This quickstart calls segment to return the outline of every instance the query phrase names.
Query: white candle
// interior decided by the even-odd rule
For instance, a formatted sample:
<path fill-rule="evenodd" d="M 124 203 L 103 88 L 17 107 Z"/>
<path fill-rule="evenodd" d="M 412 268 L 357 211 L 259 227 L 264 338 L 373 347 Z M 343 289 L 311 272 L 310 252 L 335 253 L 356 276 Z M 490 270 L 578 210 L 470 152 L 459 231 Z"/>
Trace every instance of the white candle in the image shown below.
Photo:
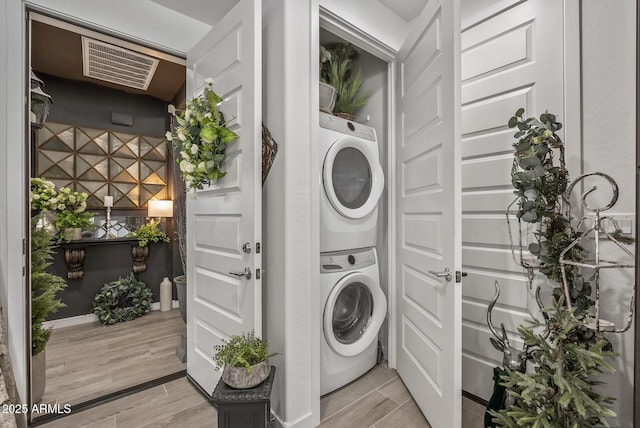
<path fill-rule="evenodd" d="M 104 206 L 107 207 L 112 207 L 113 205 L 113 196 L 104 196 Z"/>

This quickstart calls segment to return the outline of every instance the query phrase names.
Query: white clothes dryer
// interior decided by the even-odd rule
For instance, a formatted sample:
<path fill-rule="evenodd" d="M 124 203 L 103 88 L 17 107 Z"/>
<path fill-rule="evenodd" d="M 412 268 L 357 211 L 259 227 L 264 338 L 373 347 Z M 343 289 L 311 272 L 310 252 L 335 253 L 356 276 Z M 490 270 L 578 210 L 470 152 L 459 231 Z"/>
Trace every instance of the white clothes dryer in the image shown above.
<path fill-rule="evenodd" d="M 320 162 L 321 176 L 320 225 L 320 253 L 360 248 L 368 248 L 376 245 L 378 208 L 378 202 L 384 187 L 384 175 L 379 159 L 379 151 L 375 129 L 328 114 L 320 112 Z"/>
<path fill-rule="evenodd" d="M 375 366 L 377 358 L 378 333 L 386 316 L 387 304 L 385 296 L 379 284 L 379 274 L 375 248 L 363 249 L 321 254 L 320 278 L 321 290 L 321 310 L 322 318 L 320 379 L 321 395 L 326 394 L 356 379 Z"/>

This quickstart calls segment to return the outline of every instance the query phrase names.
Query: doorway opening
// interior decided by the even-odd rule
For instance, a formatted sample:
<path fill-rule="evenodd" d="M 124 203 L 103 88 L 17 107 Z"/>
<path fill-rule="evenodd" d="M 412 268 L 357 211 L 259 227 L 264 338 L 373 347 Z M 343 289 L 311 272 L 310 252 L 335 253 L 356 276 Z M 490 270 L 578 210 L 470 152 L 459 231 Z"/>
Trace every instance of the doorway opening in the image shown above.
<path fill-rule="evenodd" d="M 33 404 L 69 404 L 74 411 L 124 392 L 146 387 L 186 373 L 186 362 L 175 354 L 186 326 L 178 309 L 177 290 L 172 286 L 171 301 L 160 310 L 160 284 L 164 277 L 173 278 L 183 273 L 178 256 L 177 242 L 171 217 L 160 220 L 160 227 L 171 239 L 171 243 L 151 244 L 144 270 L 132 260 L 132 247 L 138 242 L 126 235 L 148 221 L 148 202 L 155 199 L 172 200 L 180 191 L 174 183 L 172 147 L 165 137 L 169 124 L 168 105 L 183 106 L 185 102 L 186 72 L 184 59 L 34 12 L 29 12 L 29 63 L 33 74 L 45 84 L 43 88 L 53 100 L 49 116 L 41 129 L 32 128 L 28 151 L 30 155 L 30 176 L 42 178 L 53 183 L 55 187 L 86 194 L 87 212 L 92 212 L 93 227 L 85 229 L 80 239 L 57 241 L 48 273 L 64 278 L 68 285 L 56 294 L 64 306 L 48 316 L 43 327 L 52 331 L 44 353 L 45 385 L 40 399 L 36 396 L 37 358 L 31 360 L 31 395 Z M 136 280 L 146 283 L 153 294 L 151 311 L 137 319 L 104 326 L 93 313 L 94 299 L 105 284 L 127 277 L 133 269 Z M 79 268 L 69 262 L 70 253 L 84 255 Z M 145 60 L 153 63 L 146 78 L 138 68 Z M 39 414 L 36 421 L 61 416 Z M 107 196 L 114 205 L 105 209 Z M 98 65 L 100 69 L 87 76 Z"/>

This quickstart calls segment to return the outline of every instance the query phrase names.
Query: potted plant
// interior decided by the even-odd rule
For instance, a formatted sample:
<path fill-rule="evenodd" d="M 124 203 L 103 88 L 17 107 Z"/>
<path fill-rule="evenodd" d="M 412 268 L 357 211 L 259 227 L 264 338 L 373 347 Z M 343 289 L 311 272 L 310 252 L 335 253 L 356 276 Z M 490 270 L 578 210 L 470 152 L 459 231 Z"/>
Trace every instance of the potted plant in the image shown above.
<path fill-rule="evenodd" d="M 335 88 L 328 83 L 329 79 L 329 73 L 331 61 L 331 52 L 323 46 L 320 46 L 320 52 L 319 65 L 320 69 L 319 98 L 319 107 L 321 111 L 332 114 L 335 103 L 337 93 Z"/>
<path fill-rule="evenodd" d="M 89 212 L 77 212 L 70 210 L 64 210 L 57 213 L 55 217 L 54 223 L 60 234 L 60 239 L 64 239 L 68 241 L 81 239 L 83 230 L 93 230 L 95 225 L 93 221 L 93 213 Z"/>
<path fill-rule="evenodd" d="M 45 347 L 51 335 L 51 329 L 44 328 L 43 324 L 49 315 L 55 312 L 60 308 L 65 306 L 57 295 L 58 292 L 67 286 L 64 279 L 45 271 L 51 264 L 53 257 L 53 237 L 46 229 L 36 227 L 37 222 L 41 221 L 42 213 L 32 217 L 31 240 L 31 337 L 32 345 L 31 349 L 33 374 L 32 385 L 32 395 L 34 404 L 40 402 L 46 386 L 46 360 Z"/>
<path fill-rule="evenodd" d="M 133 272 L 138 273 L 146 270 L 146 259 L 149 253 L 149 243 L 170 242 L 170 238 L 162 231 L 158 227 L 158 223 L 152 218 L 148 223 L 144 224 L 134 231 L 128 233 L 125 237 L 138 239 L 138 244 L 132 246 L 133 266 Z"/>
<path fill-rule="evenodd" d="M 176 108 L 169 105 L 169 111 L 174 117 L 177 124 L 171 131 L 167 131 L 166 138 L 173 143 L 174 148 L 179 155 L 176 160 L 187 189 L 194 191 L 212 183 L 226 174 L 222 169 L 222 163 L 225 157 L 225 149 L 227 144 L 237 139 L 238 135 L 229 129 L 217 105 L 223 101 L 213 90 L 213 82 L 210 78 L 205 80 L 205 85 L 202 96 L 195 97 L 188 102 L 185 110 L 176 115 Z"/>
<path fill-rule="evenodd" d="M 243 389 L 250 388 L 259 384 L 265 380 L 270 374 L 270 367 L 268 363 L 268 358 L 278 353 L 268 353 L 268 346 L 267 342 L 256 336 L 254 331 L 231 336 L 228 340 L 222 339 L 222 344 L 214 347 L 216 352 L 213 358 L 216 364 L 216 369 L 219 370 L 224 367 L 222 375 L 223 381 L 228 385 L 235 388 Z"/>
<path fill-rule="evenodd" d="M 369 98 L 369 94 L 362 94 L 361 89 L 363 78 L 361 70 L 356 62 L 357 58 L 357 52 L 351 44 L 336 43 L 327 47 L 330 53 L 330 59 L 327 73 L 325 78 L 327 83 L 333 86 L 337 92 L 337 97 L 334 109 L 334 114 L 352 121 L 355 114 L 359 109 L 365 105 Z"/>

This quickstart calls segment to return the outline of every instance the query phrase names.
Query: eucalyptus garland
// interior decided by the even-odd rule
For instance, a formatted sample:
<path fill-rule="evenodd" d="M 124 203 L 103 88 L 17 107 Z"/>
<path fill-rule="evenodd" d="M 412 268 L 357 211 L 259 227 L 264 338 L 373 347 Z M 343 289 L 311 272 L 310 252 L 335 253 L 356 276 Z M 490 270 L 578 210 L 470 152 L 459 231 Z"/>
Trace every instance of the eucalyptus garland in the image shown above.
<path fill-rule="evenodd" d="M 518 140 L 512 145 L 515 150 L 511 176 L 515 194 L 518 200 L 517 218 L 521 221 L 540 225 L 535 235 L 537 242 L 531 243 L 528 248 L 529 252 L 541 261 L 540 272 L 558 284 L 562 282 L 559 258 L 562 251 L 580 235 L 573 228 L 564 207 L 568 206 L 568 201 L 563 200 L 569 181 L 569 175 L 566 168 L 564 143 L 556 133 L 562 126 L 554 114 L 546 112 L 537 119 L 533 117 L 525 118 L 524 109 L 520 107 L 508 123 L 508 127 L 519 129 L 513 136 Z M 590 299 L 591 285 L 581 275 L 577 266 L 565 265 L 568 289 L 573 303 L 578 306 L 578 311 L 586 310 L 595 303 Z M 578 261 L 585 259 L 585 250 L 579 246 L 575 246 L 565 255 L 566 259 Z M 556 287 L 553 292 L 556 297 L 562 294 L 562 288 Z"/>
<path fill-rule="evenodd" d="M 145 314 L 150 310 L 153 297 L 152 292 L 143 281 L 138 281 L 132 273 L 128 276 L 105 284 L 94 298 L 93 304 L 94 304 L 93 312 L 99 319 L 102 323 L 107 325 L 119 322 L 132 320 Z"/>

